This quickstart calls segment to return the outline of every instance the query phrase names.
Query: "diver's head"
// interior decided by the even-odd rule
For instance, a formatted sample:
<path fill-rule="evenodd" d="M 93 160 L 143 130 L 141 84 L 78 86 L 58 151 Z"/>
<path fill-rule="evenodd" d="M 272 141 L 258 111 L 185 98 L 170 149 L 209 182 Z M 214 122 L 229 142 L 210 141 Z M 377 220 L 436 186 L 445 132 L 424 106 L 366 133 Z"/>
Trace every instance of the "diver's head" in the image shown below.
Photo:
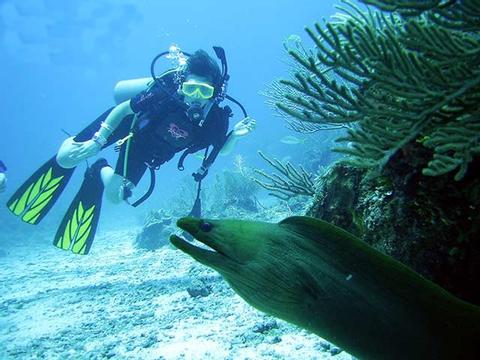
<path fill-rule="evenodd" d="M 222 76 L 218 64 L 203 50 L 198 50 L 188 58 L 183 74 L 182 82 L 180 85 L 179 91 L 183 97 L 183 101 L 188 105 L 187 114 L 191 121 L 202 126 L 205 119 L 217 95 L 222 87 Z"/>
<path fill-rule="evenodd" d="M 188 59 L 185 68 L 183 72 L 184 78 L 180 89 L 187 104 L 197 103 L 203 106 L 213 99 L 217 95 L 221 88 L 222 84 L 222 77 L 220 69 L 216 61 L 208 55 L 205 51 L 200 49 L 193 53 Z"/>

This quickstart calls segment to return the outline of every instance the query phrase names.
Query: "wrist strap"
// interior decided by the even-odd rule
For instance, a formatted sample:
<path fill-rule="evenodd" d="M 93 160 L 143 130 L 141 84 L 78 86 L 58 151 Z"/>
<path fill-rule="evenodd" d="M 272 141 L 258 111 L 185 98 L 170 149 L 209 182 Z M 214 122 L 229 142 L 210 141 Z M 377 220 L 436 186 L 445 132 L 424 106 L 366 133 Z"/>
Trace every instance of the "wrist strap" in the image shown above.
<path fill-rule="evenodd" d="M 107 140 L 103 135 L 102 136 L 98 130 L 91 139 L 102 147 L 107 143 Z"/>

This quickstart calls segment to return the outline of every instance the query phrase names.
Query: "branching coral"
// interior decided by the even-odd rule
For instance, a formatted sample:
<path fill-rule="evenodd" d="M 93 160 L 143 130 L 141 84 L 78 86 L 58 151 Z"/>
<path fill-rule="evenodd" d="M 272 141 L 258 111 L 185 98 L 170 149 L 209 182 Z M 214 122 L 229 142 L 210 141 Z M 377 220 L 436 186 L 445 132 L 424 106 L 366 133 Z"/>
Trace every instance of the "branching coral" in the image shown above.
<path fill-rule="evenodd" d="M 425 0 L 421 1 L 399 0 L 362 0 L 363 3 L 372 5 L 384 11 L 391 12 L 395 11 L 406 17 L 413 16 L 417 16 L 428 11 L 428 16 L 431 21 L 443 27 L 465 31 L 478 31 L 480 19 L 480 13 L 479 2 L 476 0 L 465 0 L 461 1 L 453 0 Z"/>
<path fill-rule="evenodd" d="M 261 186 L 270 191 L 270 195 L 275 196 L 283 200 L 288 200 L 298 195 L 313 196 L 315 192 L 314 182 L 312 180 L 313 175 L 309 173 L 301 166 L 298 170 L 288 162 L 284 163 L 276 159 L 271 159 L 259 151 L 259 155 L 272 167 L 282 175 L 274 174 L 270 175 L 259 169 L 255 169 L 255 173 L 269 180 L 269 183 L 256 179 L 253 180 Z"/>
<path fill-rule="evenodd" d="M 242 155 L 235 155 L 233 163 L 235 171 L 230 171 L 226 170 L 221 173 L 216 175 L 216 180 L 211 194 L 214 209 L 221 214 L 227 209 L 245 210 L 251 212 L 257 211 L 257 200 L 255 196 L 259 189 L 258 185 L 254 181 L 253 176 L 253 170 L 247 166 L 245 159 Z"/>
<path fill-rule="evenodd" d="M 273 86 L 273 98 L 279 111 L 288 115 L 300 123 L 329 126 L 349 126 L 346 135 L 337 140 L 347 144 L 334 150 L 347 154 L 347 162 L 360 167 L 382 169 L 392 157 L 410 143 L 417 141 L 433 150 L 433 158 L 422 172 L 426 175 L 437 176 L 454 170 L 457 181 L 463 177 L 471 160 L 480 153 L 480 0 L 415 2 L 402 0 L 395 1 L 363 0 L 368 4 L 372 4 L 383 10 L 396 12 L 386 13 L 368 8 L 365 12 L 349 1 L 343 1 L 347 6 L 340 7 L 341 13 L 336 14 L 333 20 L 306 30 L 315 45 L 315 51 L 308 51 L 300 46 L 287 48 L 296 65 L 291 80 L 281 80 Z"/>
<path fill-rule="evenodd" d="M 223 203 L 222 201 L 224 207 L 233 205 L 237 207 L 252 211 L 256 209 L 256 203 L 255 194 L 259 189 L 251 177 L 243 173 L 238 172 L 224 171 L 223 174 L 223 179 L 217 178 L 217 182 L 221 180 L 222 193 L 218 194 L 219 198 L 224 198 Z"/>

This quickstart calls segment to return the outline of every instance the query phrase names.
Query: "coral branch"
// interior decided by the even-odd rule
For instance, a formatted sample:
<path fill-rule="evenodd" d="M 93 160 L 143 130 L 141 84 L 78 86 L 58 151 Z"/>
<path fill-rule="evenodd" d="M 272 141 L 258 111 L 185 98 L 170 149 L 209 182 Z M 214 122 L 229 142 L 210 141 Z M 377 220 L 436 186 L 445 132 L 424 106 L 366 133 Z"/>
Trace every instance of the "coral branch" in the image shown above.
<path fill-rule="evenodd" d="M 478 154 L 478 129 L 480 125 L 480 6 L 480 0 L 457 1 L 439 0 L 414 1 L 400 0 L 362 0 L 366 4 L 373 5 L 382 11 L 369 8 L 365 11 L 346 0 L 332 20 L 305 30 L 316 47 L 308 51 L 302 46 L 286 47 L 294 65 L 291 78 L 280 80 L 273 85 L 269 95 L 278 112 L 289 118 L 289 127 L 300 132 L 310 132 L 332 127 L 347 127 L 348 131 L 338 142 L 346 144 L 334 150 L 348 155 L 346 161 L 357 166 L 380 170 L 401 150 L 411 143 L 416 141 L 433 150 L 433 157 L 422 174 L 434 176 L 456 171 L 455 179 L 460 180 L 468 170 L 468 165 Z"/>
<path fill-rule="evenodd" d="M 260 151 L 258 153 L 267 163 L 281 174 L 268 174 L 261 170 L 255 168 L 255 173 L 269 180 L 269 182 L 265 182 L 255 178 L 254 181 L 264 188 L 270 191 L 270 195 L 275 196 L 283 200 L 287 200 L 296 196 L 302 195 L 307 196 L 313 196 L 315 193 L 315 188 L 312 179 L 313 175 L 309 173 L 301 166 L 297 170 L 291 163 L 287 162 L 284 163 L 274 158 L 270 159 Z"/>

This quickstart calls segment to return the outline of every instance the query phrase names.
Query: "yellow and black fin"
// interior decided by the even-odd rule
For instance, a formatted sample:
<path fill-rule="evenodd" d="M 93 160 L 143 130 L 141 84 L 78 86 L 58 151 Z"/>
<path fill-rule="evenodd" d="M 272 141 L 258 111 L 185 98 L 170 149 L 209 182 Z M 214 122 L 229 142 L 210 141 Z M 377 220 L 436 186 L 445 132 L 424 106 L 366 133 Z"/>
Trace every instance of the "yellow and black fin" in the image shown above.
<path fill-rule="evenodd" d="M 72 250 L 75 254 L 86 255 L 90 251 L 97 227 L 100 216 L 100 210 L 102 206 L 103 184 L 100 174 L 101 168 L 109 165 L 105 159 L 98 159 L 92 166 L 87 169 L 82 185 L 80 189 L 70 205 L 58 229 L 53 242 L 54 245 L 64 250 Z"/>
<path fill-rule="evenodd" d="M 75 168 L 67 169 L 61 167 L 57 162 L 55 155 L 39 168 L 14 194 L 7 203 L 7 206 L 12 213 L 18 216 L 24 221 L 31 224 L 38 224 L 48 212 L 57 200 L 67 184 L 73 173 Z"/>
<path fill-rule="evenodd" d="M 65 250 L 70 250 L 75 253 L 83 255 L 88 254 L 94 238 L 100 215 L 104 186 L 101 180 L 100 172 L 101 168 L 108 165 L 105 159 L 99 159 L 86 171 L 83 183 L 67 211 L 58 229 L 53 242 L 55 246 Z"/>

